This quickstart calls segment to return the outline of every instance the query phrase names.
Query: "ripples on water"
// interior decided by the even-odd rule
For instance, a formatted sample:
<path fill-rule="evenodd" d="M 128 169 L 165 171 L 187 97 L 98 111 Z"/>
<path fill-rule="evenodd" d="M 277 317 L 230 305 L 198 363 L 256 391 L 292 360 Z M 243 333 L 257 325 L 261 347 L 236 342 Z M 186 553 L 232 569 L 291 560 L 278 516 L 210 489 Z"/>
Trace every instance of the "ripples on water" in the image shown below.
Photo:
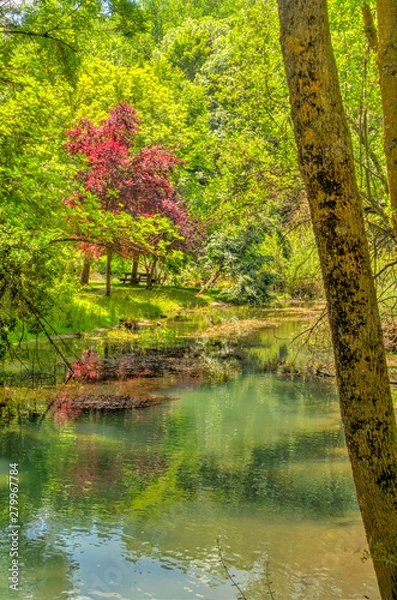
<path fill-rule="evenodd" d="M 372 566 L 361 561 L 365 542 L 347 458 L 336 399 L 331 391 L 323 386 L 283 381 L 272 375 L 248 373 L 226 384 L 170 390 L 180 398 L 146 410 L 110 415 L 91 415 L 60 423 L 48 419 L 40 425 L 32 423 L 13 424 L 3 428 L 1 441 L 2 505 L 2 597 L 41 600 L 141 600 L 238 599 L 238 592 L 226 575 L 219 553 L 249 600 L 270 599 L 269 584 L 276 600 L 313 600 L 378 598 Z M 9 461 L 20 463 L 21 589 L 18 594 L 7 589 L 7 473 Z"/>

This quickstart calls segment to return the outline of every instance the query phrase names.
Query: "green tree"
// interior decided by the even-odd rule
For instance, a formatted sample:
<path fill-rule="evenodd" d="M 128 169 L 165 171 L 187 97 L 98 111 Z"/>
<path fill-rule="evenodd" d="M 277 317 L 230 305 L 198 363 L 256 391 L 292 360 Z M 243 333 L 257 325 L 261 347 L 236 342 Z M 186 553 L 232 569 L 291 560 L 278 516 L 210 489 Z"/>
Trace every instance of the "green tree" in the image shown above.
<path fill-rule="evenodd" d="M 279 0 L 279 9 L 282 47 L 289 88 L 300 169 L 305 183 L 320 259 L 327 301 L 335 358 L 340 404 L 347 445 L 362 516 L 382 598 L 388 600 L 397 599 L 397 502 L 397 431 L 388 377 L 382 333 L 364 226 L 361 202 L 356 182 L 351 141 L 344 113 L 339 87 L 337 70 L 332 50 L 326 0 L 309 0 L 297 3 Z"/>
<path fill-rule="evenodd" d="M 259 222 L 234 231 L 230 228 L 228 232 L 215 233 L 209 237 L 204 249 L 205 255 L 202 261 L 203 267 L 212 271 L 210 276 L 201 289 L 202 294 L 221 277 L 231 278 L 233 283 L 227 290 L 227 295 L 230 299 L 242 302 L 264 303 L 270 299 L 269 289 L 275 278 L 271 268 L 273 260 L 271 256 L 267 255 L 263 247 L 264 241 L 269 232 L 265 224 Z"/>
<path fill-rule="evenodd" d="M 382 99 L 384 126 L 384 144 L 388 176 L 390 200 L 394 228 L 397 235 L 397 115 L 397 4 L 392 0 L 377 0 L 377 10 L 379 31 L 378 60 L 380 75 L 380 84 Z"/>

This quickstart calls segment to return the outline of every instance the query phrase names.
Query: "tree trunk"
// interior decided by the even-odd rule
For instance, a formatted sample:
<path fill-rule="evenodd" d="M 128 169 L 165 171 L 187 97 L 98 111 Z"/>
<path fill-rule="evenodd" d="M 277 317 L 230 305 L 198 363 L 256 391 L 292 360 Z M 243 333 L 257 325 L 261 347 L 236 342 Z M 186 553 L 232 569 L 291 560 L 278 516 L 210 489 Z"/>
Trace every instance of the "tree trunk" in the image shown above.
<path fill-rule="evenodd" d="M 199 294 L 204 294 L 217 280 L 221 274 L 222 273 L 222 269 L 217 269 L 219 270 L 214 271 L 210 277 L 207 281 L 201 288 Z"/>
<path fill-rule="evenodd" d="M 378 30 L 378 61 L 380 73 L 380 85 L 383 111 L 384 143 L 389 185 L 389 191 L 394 230 L 397 236 L 397 0 L 377 0 Z"/>
<path fill-rule="evenodd" d="M 83 268 L 81 276 L 81 284 L 83 285 L 87 285 L 89 284 L 91 263 L 86 258 L 84 261 Z"/>
<path fill-rule="evenodd" d="M 106 273 L 106 296 L 110 298 L 111 290 L 111 264 L 112 254 L 110 249 L 107 249 Z"/>
<path fill-rule="evenodd" d="M 365 29 L 365 33 L 367 40 L 370 49 L 377 53 L 378 50 L 378 36 L 376 27 L 374 21 L 370 6 L 368 4 L 364 4 L 361 8 L 364 22 Z"/>
<path fill-rule="evenodd" d="M 351 141 L 343 109 L 336 66 L 331 45 L 326 0 L 278 0 L 282 47 L 287 76 L 300 169 L 304 180 L 321 264 L 333 342 L 340 404 L 346 440 L 363 521 L 383 600 L 397 600 L 397 432 L 386 364 L 384 347 L 360 199 L 356 182 Z"/>
<path fill-rule="evenodd" d="M 147 273 L 147 289 L 151 289 L 153 284 L 155 271 L 157 263 L 157 258 L 154 258 L 152 263 L 151 267 Z"/>
<path fill-rule="evenodd" d="M 133 285 L 138 283 L 138 277 L 139 259 L 139 255 L 135 257 L 134 257 L 132 266 L 131 279 L 131 284 Z"/>

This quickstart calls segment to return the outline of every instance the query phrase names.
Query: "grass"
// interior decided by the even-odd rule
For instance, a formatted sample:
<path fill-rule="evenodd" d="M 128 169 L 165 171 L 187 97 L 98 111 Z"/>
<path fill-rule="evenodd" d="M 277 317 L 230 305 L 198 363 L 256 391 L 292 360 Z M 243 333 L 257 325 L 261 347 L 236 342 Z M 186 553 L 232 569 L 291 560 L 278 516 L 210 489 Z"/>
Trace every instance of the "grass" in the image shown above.
<path fill-rule="evenodd" d="M 74 296 L 69 306 L 55 313 L 55 318 L 52 324 L 57 333 L 86 332 L 96 329 L 114 326 L 124 319 L 136 320 L 159 319 L 162 314 L 171 317 L 188 309 L 198 309 L 208 307 L 213 301 L 218 299 L 216 293 L 197 296 L 198 288 L 178 288 L 166 286 L 155 288 L 148 290 L 142 287 L 128 287 L 115 283 L 110 298 L 105 297 L 103 286 L 103 282 L 92 282 L 89 287 Z"/>

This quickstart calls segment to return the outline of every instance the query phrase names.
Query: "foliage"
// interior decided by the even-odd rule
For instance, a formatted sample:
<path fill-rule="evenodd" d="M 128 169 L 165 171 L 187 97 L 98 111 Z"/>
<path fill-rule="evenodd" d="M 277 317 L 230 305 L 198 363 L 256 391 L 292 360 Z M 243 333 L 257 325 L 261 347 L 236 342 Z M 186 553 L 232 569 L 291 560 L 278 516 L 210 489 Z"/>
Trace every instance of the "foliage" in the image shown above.
<path fill-rule="evenodd" d="M 250 225 L 234 234 L 230 233 L 215 234 L 209 238 L 205 250 L 205 256 L 203 260 L 205 266 L 210 266 L 213 272 L 212 280 L 221 276 L 227 276 L 233 279 L 233 285 L 227 289 L 227 295 L 230 299 L 242 302 L 255 302 L 262 303 L 268 301 L 270 284 L 274 282 L 275 278 L 268 267 L 272 261 L 272 257 L 265 254 L 262 249 L 265 233 L 265 227 L 261 224 Z"/>
<path fill-rule="evenodd" d="M 172 228 L 167 225 L 161 230 L 164 219 L 159 219 L 156 224 L 152 219 L 154 215 L 167 218 L 184 232 L 188 223 L 188 217 L 169 179 L 169 175 L 181 161 L 173 155 L 160 146 L 144 148 L 135 154 L 131 154 L 140 125 L 135 109 L 126 103 L 122 103 L 110 111 L 109 117 L 96 128 L 90 120 L 82 119 L 77 127 L 67 133 L 69 140 L 65 147 L 71 155 L 77 155 L 83 159 L 82 165 L 78 171 L 78 179 L 82 184 L 84 192 L 76 194 L 67 202 L 71 208 L 82 207 L 83 211 L 77 220 L 86 224 L 100 224 L 99 231 L 90 238 L 86 227 L 85 241 L 95 243 L 99 235 L 102 239 L 104 246 L 127 256 L 136 253 L 147 253 L 148 245 L 141 245 L 140 240 L 132 235 L 135 223 L 126 217 L 130 216 L 137 220 L 140 234 L 149 228 L 144 221 L 149 218 L 151 226 L 156 228 L 157 245 L 161 253 L 162 246 L 168 246 L 171 239 L 179 239 L 178 233 L 172 237 Z M 85 216 L 83 210 L 87 208 L 86 197 L 87 193 L 99 201 L 99 220 L 89 208 Z M 106 241 L 103 236 L 104 220 L 108 222 L 109 237 Z M 114 222 L 114 227 L 109 222 L 107 212 Z"/>
<path fill-rule="evenodd" d="M 52 325 L 57 321 L 55 306 L 69 315 L 68 300 L 73 294 L 71 277 L 81 269 L 82 251 L 93 264 L 109 248 L 120 256 L 114 269 L 118 274 L 131 269 L 123 260 L 141 253 L 140 270 L 157 268 L 159 279 L 180 284 L 206 284 L 213 275 L 227 297 L 240 301 L 266 301 L 273 293 L 302 298 L 321 295 L 316 258 L 308 230 L 304 194 L 297 166 L 278 36 L 276 5 L 265 0 L 196 0 L 90 1 L 76 5 L 70 0 L 41 0 L 32 3 L 6 2 L 1 6 L 0 77 L 1 110 L 0 129 L 0 222 L 5 231 L 18 229 L 17 238 L 44 248 L 37 290 L 29 294 Z M 394 242 L 391 226 L 382 142 L 382 118 L 376 59 L 363 32 L 361 2 L 330 0 L 330 20 L 345 106 L 353 136 L 357 173 L 365 208 L 368 236 L 378 270 L 393 261 Z M 6 309 L 18 322 L 18 333 L 27 315 L 16 301 Z M 393 283 L 384 273 L 379 280 L 382 290 Z M 252 234 L 253 223 L 266 223 L 256 238 Z M 0 237 L 0 252 L 6 251 L 8 233 Z M 382 295 L 387 299 L 395 294 L 392 290 Z M 390 319 L 394 309 L 386 302 Z"/>
<path fill-rule="evenodd" d="M 295 229 L 288 234 L 288 238 L 289 248 L 287 253 L 274 252 L 275 260 L 278 263 L 276 269 L 280 276 L 278 291 L 286 293 L 293 299 L 310 300 L 322 295 L 322 289 L 321 272 L 319 262 L 318 254 L 312 229 L 304 224 Z"/>
<path fill-rule="evenodd" d="M 17 336 L 21 338 L 27 333 L 36 334 L 51 331 L 51 327 L 48 322 L 48 318 L 52 316 L 52 312 L 56 299 L 56 293 L 61 277 L 59 270 L 60 262 L 54 252 L 54 248 L 49 245 L 49 238 L 44 236 L 35 236 L 21 228 L 1 223 L 0 230 L 0 360 L 3 360 L 12 340 Z"/>
<path fill-rule="evenodd" d="M 140 122 L 134 108 L 124 102 L 111 110 L 108 119 L 102 121 L 100 127 L 95 127 L 91 121 L 83 118 L 77 127 L 67 133 L 69 140 L 66 146 L 71 155 L 79 155 L 85 160 L 84 167 L 79 170 L 78 177 L 82 183 L 85 191 L 91 193 L 99 199 L 103 208 L 114 213 L 123 211 L 135 216 L 150 216 L 156 214 L 165 215 L 178 225 L 186 222 L 187 217 L 179 203 L 169 177 L 180 160 L 160 146 L 145 148 L 131 156 L 130 151 L 134 145 L 134 138 L 139 130 Z"/>
<path fill-rule="evenodd" d="M 100 377 L 103 368 L 103 364 L 101 358 L 97 353 L 90 350 L 84 352 L 79 360 L 72 363 L 71 368 L 66 378 L 67 380 L 86 381 L 91 381 L 89 382 L 97 381 Z"/>

